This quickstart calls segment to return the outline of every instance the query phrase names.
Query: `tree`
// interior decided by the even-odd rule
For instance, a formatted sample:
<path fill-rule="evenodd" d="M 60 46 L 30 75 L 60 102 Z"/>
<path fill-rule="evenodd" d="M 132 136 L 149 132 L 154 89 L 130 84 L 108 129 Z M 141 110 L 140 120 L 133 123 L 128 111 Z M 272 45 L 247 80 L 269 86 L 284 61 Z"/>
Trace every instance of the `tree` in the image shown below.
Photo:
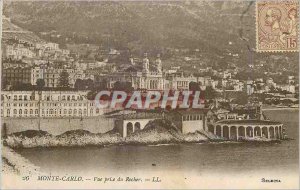
<path fill-rule="evenodd" d="M 77 90 L 81 90 L 85 88 L 84 83 L 82 79 L 76 79 L 74 86 L 75 89 Z"/>
<path fill-rule="evenodd" d="M 62 88 L 69 88 L 69 73 L 65 70 L 63 70 L 60 74 L 58 86 Z"/>
<path fill-rule="evenodd" d="M 276 92 L 276 88 L 272 85 L 271 87 L 270 85 L 270 92 L 272 93 Z"/>
<path fill-rule="evenodd" d="M 20 82 L 16 82 L 12 87 L 13 90 L 21 90 L 19 91 L 28 90 L 33 90 L 34 89 L 32 85 L 27 83 Z"/>
<path fill-rule="evenodd" d="M 244 105 L 247 104 L 248 100 L 248 96 L 246 92 L 241 92 L 243 93 L 239 93 L 238 97 L 237 95 L 236 98 L 233 102 L 240 105 Z"/>
<path fill-rule="evenodd" d="M 89 89 L 93 89 L 94 87 L 94 81 L 91 79 L 87 79 L 85 82 L 86 87 Z"/>
<path fill-rule="evenodd" d="M 207 86 L 204 92 L 205 94 L 205 98 L 206 100 L 211 99 L 215 99 L 217 95 L 217 92 L 211 87 L 213 86 Z"/>
<path fill-rule="evenodd" d="M 198 83 L 194 82 L 190 82 L 189 85 L 189 90 L 192 91 L 200 91 L 200 87 Z"/>
<path fill-rule="evenodd" d="M 1 82 L 1 88 L 4 89 L 6 88 L 7 84 L 7 79 L 4 77 L 2 77 L 2 82 L 1 80 L 2 84 Z"/>
<path fill-rule="evenodd" d="M 118 90 L 123 91 L 130 92 L 134 90 L 131 83 L 129 82 L 122 82 L 118 81 L 114 83 L 114 87 L 113 88 L 114 90 Z"/>
<path fill-rule="evenodd" d="M 37 79 L 36 84 L 38 89 L 42 89 L 45 85 L 45 83 L 44 79 Z"/>

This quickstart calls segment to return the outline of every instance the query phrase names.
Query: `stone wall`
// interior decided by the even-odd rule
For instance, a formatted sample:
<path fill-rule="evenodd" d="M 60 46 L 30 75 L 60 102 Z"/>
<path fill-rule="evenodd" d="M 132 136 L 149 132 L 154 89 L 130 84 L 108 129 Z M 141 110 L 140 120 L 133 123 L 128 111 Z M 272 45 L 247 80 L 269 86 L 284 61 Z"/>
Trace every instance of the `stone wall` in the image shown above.
<path fill-rule="evenodd" d="M 46 131 L 53 135 L 59 135 L 67 131 L 76 130 L 80 129 L 89 131 L 93 133 L 104 133 L 109 131 L 114 128 L 114 119 L 110 118 L 107 118 L 103 116 L 96 116 L 98 117 L 75 118 L 17 118 L 2 118 L 1 125 L 3 130 L 3 126 L 7 126 L 5 128 L 7 134 L 29 130 L 39 130 Z"/>
<path fill-rule="evenodd" d="M 193 120 L 191 121 L 183 121 L 182 124 L 182 133 L 185 134 L 189 133 L 193 133 L 197 131 L 201 131 L 204 130 L 203 120 Z"/>

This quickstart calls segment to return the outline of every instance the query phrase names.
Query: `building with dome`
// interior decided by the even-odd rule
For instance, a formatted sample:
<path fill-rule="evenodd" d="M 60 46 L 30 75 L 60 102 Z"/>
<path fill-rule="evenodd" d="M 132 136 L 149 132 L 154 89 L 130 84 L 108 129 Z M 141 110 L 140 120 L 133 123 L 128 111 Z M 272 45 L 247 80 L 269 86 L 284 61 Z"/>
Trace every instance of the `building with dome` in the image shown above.
<path fill-rule="evenodd" d="M 119 81 L 122 82 L 129 82 L 131 83 L 133 88 L 136 89 L 159 90 L 164 90 L 165 88 L 165 79 L 163 75 L 162 68 L 162 64 L 159 54 L 156 59 L 153 63 L 154 63 L 151 68 L 150 63 L 150 61 L 147 55 L 148 54 L 144 54 L 144 58 L 142 59 L 142 63 L 138 63 L 134 62 L 133 58 L 130 58 L 130 63 L 127 67 L 120 71 L 116 71 L 110 74 L 100 77 L 101 82 L 102 81 L 106 81 L 108 89 L 109 88 L 113 88 L 115 83 Z"/>

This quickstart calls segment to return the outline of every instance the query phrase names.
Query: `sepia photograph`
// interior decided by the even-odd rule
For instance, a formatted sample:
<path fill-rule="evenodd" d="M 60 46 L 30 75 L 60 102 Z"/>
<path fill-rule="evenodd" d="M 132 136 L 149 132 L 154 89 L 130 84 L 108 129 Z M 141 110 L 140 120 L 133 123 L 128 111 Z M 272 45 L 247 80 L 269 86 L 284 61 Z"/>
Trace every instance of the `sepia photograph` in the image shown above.
<path fill-rule="evenodd" d="M 276 1 L 270 0 L 181 0 L 177 1 L 151 0 L 138 1 L 132 0 L 79 0 L 5 0 L 0 2 L 1 20 L 1 189 L 299 189 L 299 0 Z"/>

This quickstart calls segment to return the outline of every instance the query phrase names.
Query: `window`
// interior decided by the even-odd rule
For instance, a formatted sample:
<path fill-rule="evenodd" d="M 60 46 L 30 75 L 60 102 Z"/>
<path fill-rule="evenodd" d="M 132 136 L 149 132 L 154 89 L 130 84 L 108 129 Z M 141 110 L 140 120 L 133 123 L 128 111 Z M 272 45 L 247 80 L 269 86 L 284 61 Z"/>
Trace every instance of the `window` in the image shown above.
<path fill-rule="evenodd" d="M 24 95 L 24 100 L 27 100 L 27 95 Z"/>
<path fill-rule="evenodd" d="M 34 114 L 33 113 L 33 110 L 31 108 L 30 110 L 30 115 Z"/>
<path fill-rule="evenodd" d="M 67 112 L 67 109 L 64 109 L 64 113 L 66 116 Z"/>
<path fill-rule="evenodd" d="M 38 109 L 35 109 L 35 114 L 38 115 L 38 111 L 39 113 Z"/>
<path fill-rule="evenodd" d="M 65 100 L 65 95 L 63 95 L 62 98 L 62 100 Z"/>
<path fill-rule="evenodd" d="M 26 108 L 24 111 L 25 116 L 26 115 L 28 114 L 28 110 Z"/>
<path fill-rule="evenodd" d="M 15 114 L 17 114 L 17 110 L 15 108 L 13 112 Z"/>
<path fill-rule="evenodd" d="M 19 110 L 19 115 L 22 115 L 22 109 Z"/>
<path fill-rule="evenodd" d="M 77 110 L 75 108 L 73 111 L 74 116 L 75 115 L 77 114 Z"/>
<path fill-rule="evenodd" d="M 97 107 L 96 112 L 97 113 L 99 113 L 99 109 Z"/>
<path fill-rule="evenodd" d="M 10 109 L 7 109 L 7 115 L 10 116 Z"/>
<path fill-rule="evenodd" d="M 17 95 L 14 95 L 14 100 L 17 100 Z"/>
<path fill-rule="evenodd" d="M 69 109 L 69 115 L 73 114 L 72 113 L 72 109 Z"/>

